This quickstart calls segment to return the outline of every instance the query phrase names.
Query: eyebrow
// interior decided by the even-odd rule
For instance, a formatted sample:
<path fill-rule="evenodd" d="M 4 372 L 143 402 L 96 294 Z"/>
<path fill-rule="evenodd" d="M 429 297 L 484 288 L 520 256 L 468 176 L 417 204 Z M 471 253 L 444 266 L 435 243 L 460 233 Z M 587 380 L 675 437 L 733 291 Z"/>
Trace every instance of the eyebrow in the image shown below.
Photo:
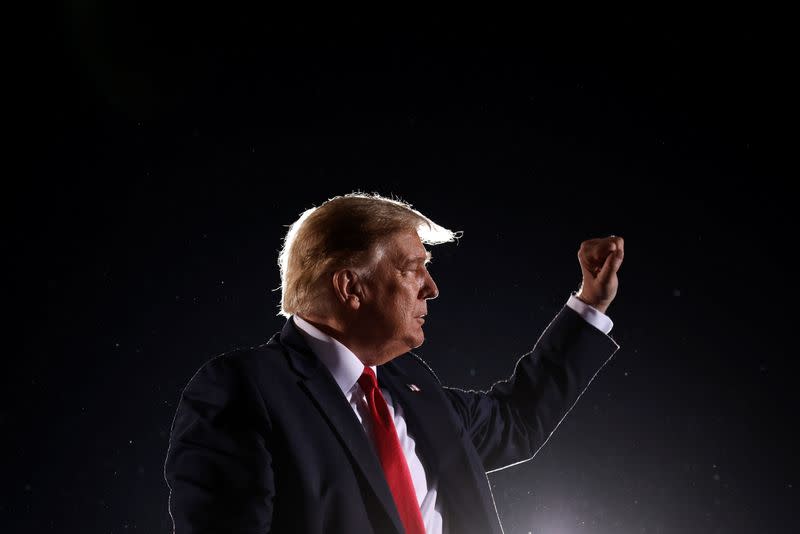
<path fill-rule="evenodd" d="M 424 257 L 417 256 L 412 258 L 407 258 L 403 263 L 403 265 L 408 265 L 413 264 L 422 263 L 426 265 L 431 262 L 433 257 L 431 252 L 426 250 L 426 253 Z"/>

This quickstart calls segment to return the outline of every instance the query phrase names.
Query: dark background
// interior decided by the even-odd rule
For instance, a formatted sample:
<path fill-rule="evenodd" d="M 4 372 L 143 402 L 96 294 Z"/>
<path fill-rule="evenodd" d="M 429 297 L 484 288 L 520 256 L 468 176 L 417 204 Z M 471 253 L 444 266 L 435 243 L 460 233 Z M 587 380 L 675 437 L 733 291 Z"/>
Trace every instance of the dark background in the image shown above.
<path fill-rule="evenodd" d="M 425 14 L 350 15 L 290 16 L 244 9 L 72 3 L 42 17 L 37 33 L 14 50 L 22 73 L 12 81 L 23 97 L 6 103 L 26 119 L 15 132 L 25 164 L 6 181 L 7 310 L 11 312 L 0 413 L 3 478 L 0 523 L 2 532 L 170 532 L 163 469 L 171 420 L 182 388 L 203 361 L 235 347 L 260 344 L 279 328 L 277 254 L 284 232 L 300 212 L 333 196 L 356 190 L 400 196 L 444 226 L 465 231 L 460 243 L 436 246 L 431 271 L 442 293 L 431 305 L 422 354 L 446 384 L 482 388 L 507 375 L 580 282 L 576 252 L 581 240 L 614 233 L 627 239 L 620 291 L 608 313 L 616 323 L 611 335 L 623 346 L 533 461 L 490 475 L 500 516 L 508 533 L 797 533 L 798 477 L 794 351 L 789 349 L 796 322 L 794 195 L 789 193 L 796 69 L 787 14 L 743 12 L 567 13 L 481 13 L 460 17 Z"/>

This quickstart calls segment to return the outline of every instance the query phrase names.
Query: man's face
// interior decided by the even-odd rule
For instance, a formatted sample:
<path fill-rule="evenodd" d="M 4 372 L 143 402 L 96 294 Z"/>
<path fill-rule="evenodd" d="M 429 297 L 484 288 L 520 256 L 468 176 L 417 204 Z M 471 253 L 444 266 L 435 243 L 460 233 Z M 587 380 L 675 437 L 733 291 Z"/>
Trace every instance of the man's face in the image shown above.
<path fill-rule="evenodd" d="M 373 347 L 376 363 L 382 363 L 421 345 L 425 339 L 422 327 L 427 310 L 427 300 L 438 297 L 438 289 L 426 267 L 430 257 L 415 231 L 395 233 L 385 246 L 372 275 L 365 280 L 362 302 L 359 312 L 361 318 L 359 329 L 364 329 L 358 334 L 369 339 L 368 344 Z"/>

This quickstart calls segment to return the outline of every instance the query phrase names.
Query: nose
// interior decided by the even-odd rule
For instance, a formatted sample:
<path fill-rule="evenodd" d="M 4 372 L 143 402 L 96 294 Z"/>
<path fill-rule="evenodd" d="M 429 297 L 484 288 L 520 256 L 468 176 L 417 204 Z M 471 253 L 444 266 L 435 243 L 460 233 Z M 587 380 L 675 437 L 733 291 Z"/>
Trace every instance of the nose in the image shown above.
<path fill-rule="evenodd" d="M 423 285 L 421 289 L 421 298 L 428 300 L 437 298 L 439 295 L 439 291 L 437 286 L 427 269 L 425 271 L 425 277 L 423 281 Z"/>

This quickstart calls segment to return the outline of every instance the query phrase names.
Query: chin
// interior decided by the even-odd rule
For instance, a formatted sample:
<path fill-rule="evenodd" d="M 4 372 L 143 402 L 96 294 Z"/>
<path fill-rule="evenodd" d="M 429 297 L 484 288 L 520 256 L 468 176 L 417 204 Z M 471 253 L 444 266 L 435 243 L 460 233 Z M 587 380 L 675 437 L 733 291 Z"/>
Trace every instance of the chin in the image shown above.
<path fill-rule="evenodd" d="M 419 347 L 423 344 L 425 339 L 424 335 L 420 335 L 410 338 L 409 349 L 414 349 Z"/>
<path fill-rule="evenodd" d="M 412 350 L 421 346 L 425 340 L 425 335 L 420 324 L 416 324 L 407 329 L 404 335 L 394 338 L 403 343 L 406 352 Z"/>

